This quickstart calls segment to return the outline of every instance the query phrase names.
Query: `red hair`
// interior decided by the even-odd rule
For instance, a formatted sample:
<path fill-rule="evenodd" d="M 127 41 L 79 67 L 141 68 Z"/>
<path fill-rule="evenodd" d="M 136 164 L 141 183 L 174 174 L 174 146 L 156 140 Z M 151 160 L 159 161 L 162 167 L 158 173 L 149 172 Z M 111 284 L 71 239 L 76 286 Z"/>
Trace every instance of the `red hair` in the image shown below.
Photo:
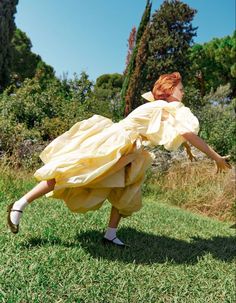
<path fill-rule="evenodd" d="M 173 72 L 173 73 L 161 75 L 155 83 L 152 92 L 155 99 L 156 100 L 165 100 L 170 97 L 172 93 L 174 88 L 180 83 L 182 79 L 180 73 L 178 72 Z"/>

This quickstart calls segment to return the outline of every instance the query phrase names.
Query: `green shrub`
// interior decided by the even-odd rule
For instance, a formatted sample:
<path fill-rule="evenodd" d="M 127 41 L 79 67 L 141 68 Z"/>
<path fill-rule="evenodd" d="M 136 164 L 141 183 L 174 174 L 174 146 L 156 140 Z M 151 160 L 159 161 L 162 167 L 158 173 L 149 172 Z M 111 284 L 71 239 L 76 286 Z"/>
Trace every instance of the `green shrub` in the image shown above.
<path fill-rule="evenodd" d="M 89 88 L 88 79 L 84 82 L 84 74 L 82 79 L 75 78 L 66 82 L 55 79 L 44 81 L 37 77 L 30 79 L 26 79 L 19 88 L 12 86 L 8 87 L 0 96 L 0 155 L 10 158 L 14 165 L 23 165 L 29 167 L 39 162 L 31 159 L 37 158 L 40 151 L 47 143 L 70 128 L 74 123 L 87 118 L 93 114 L 88 109 L 88 104 L 91 92 Z"/>
<path fill-rule="evenodd" d="M 223 106 L 219 105 L 214 106 L 212 105 L 207 105 L 201 109 L 198 116 L 200 121 L 201 130 L 200 132 L 200 136 L 221 155 L 226 155 L 230 154 L 232 161 L 236 161 L 236 152 L 235 148 L 236 146 L 235 142 L 236 134 L 236 126 L 235 115 L 231 104 Z"/>

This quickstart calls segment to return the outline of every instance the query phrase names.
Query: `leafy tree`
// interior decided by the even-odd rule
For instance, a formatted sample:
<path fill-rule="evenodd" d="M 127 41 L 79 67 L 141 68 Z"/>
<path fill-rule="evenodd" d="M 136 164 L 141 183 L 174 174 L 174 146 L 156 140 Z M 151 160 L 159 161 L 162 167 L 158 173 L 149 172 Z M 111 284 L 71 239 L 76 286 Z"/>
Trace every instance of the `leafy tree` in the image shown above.
<path fill-rule="evenodd" d="M 25 33 L 20 30 L 21 29 L 16 29 L 13 36 L 11 43 L 12 47 L 12 62 L 11 75 L 13 82 L 18 83 L 23 82 L 25 78 L 32 78 L 41 70 L 45 70 L 46 73 L 52 77 L 54 76 L 53 68 L 44 63 L 39 55 L 37 55 L 31 51 L 32 45 L 30 40 Z"/>
<path fill-rule="evenodd" d="M 122 87 L 123 81 L 123 75 L 116 73 L 112 74 L 104 74 L 97 78 L 94 88 L 92 97 L 89 103 L 89 110 L 95 113 L 103 115 L 112 119 L 116 121 L 120 119 L 120 111 L 121 113 L 120 104 L 120 92 Z"/>
<path fill-rule="evenodd" d="M 53 68 L 49 65 L 48 65 L 43 61 L 39 61 L 37 65 L 35 74 L 34 76 L 38 79 L 44 80 L 47 81 L 53 79 L 55 79 L 55 73 Z"/>
<path fill-rule="evenodd" d="M 96 81 L 95 88 L 112 89 L 118 88 L 119 90 L 122 86 L 123 82 L 123 77 L 121 74 L 115 73 L 113 74 L 104 74 L 98 77 Z"/>
<path fill-rule="evenodd" d="M 91 94 L 88 89 L 92 84 L 83 80 L 88 77 L 84 74 L 79 77 L 77 76 L 69 80 L 66 79 L 60 80 L 56 78 L 51 78 L 42 82 L 40 76 L 25 80 L 19 87 L 12 85 L 7 87 L 0 96 L 0 154 L 11 158 L 11 163 L 32 167 L 38 163 L 37 155 L 48 142 L 69 129 L 72 125 L 81 120 L 89 118 L 93 113 L 89 111 L 89 104 L 90 100 L 86 94 Z"/>
<path fill-rule="evenodd" d="M 89 116 L 91 114 L 86 112 L 86 108 L 83 104 L 87 99 L 84 86 L 77 87 L 78 83 L 83 82 L 83 74 L 80 78 L 70 79 L 68 82 L 68 87 L 65 91 L 65 87 L 60 80 L 53 78 L 48 82 L 44 82 L 42 87 L 41 79 L 37 77 L 30 79 L 26 79 L 19 88 L 14 88 L 14 86 L 9 86 L 0 97 L 0 115 L 3 119 L 7 119 L 13 123 L 24 125 L 29 130 L 36 129 L 40 132 L 43 128 L 42 136 L 44 140 L 48 138 L 53 138 L 53 134 L 50 129 L 50 120 L 52 129 L 57 120 L 57 135 L 64 131 L 74 123 Z M 79 98 L 80 92 L 83 97 L 83 101 Z M 48 129 L 45 128 L 45 120 L 47 123 Z M 68 89 L 70 93 L 68 98 Z M 86 94 L 89 94 L 88 89 Z"/>
<path fill-rule="evenodd" d="M 2 91 L 4 87 L 6 87 L 10 81 L 10 73 L 12 62 L 11 41 L 15 28 L 14 15 L 16 12 L 16 5 L 18 4 L 18 0 L 1 0 L 0 3 L 0 91 Z"/>
<path fill-rule="evenodd" d="M 230 154 L 233 161 L 236 161 L 236 145 L 235 141 L 236 135 L 235 105 L 234 102 L 228 102 L 229 99 L 228 96 L 230 93 L 230 89 L 229 84 L 227 85 L 218 87 L 216 91 L 209 94 L 204 97 L 206 105 L 196 111 L 196 113 L 200 121 L 201 128 L 200 133 L 201 137 L 209 143 L 216 151 L 222 155 Z"/>
<path fill-rule="evenodd" d="M 200 89 L 202 97 L 209 93 L 211 90 L 215 90 L 221 85 L 225 85 L 230 82 L 232 92 L 231 95 L 235 97 L 236 95 L 236 65 L 235 61 L 236 55 L 236 30 L 232 36 L 227 36 L 223 38 L 215 38 L 208 42 L 203 44 L 196 44 L 190 49 L 189 54 L 189 59 L 191 62 L 191 71 L 192 77 L 189 79 L 193 86 L 197 87 Z"/>
<path fill-rule="evenodd" d="M 196 12 L 186 4 L 180 1 L 174 0 L 169 1 L 165 0 L 159 9 L 153 15 L 150 24 L 146 29 L 145 34 L 141 40 L 135 67 L 126 96 L 126 104 L 129 104 L 129 110 L 132 110 L 144 102 L 141 97 L 142 93 L 152 88 L 155 81 L 161 74 L 168 73 L 175 71 L 179 71 L 183 76 L 189 73 L 189 65 L 188 50 L 193 42 L 193 38 L 196 34 L 196 28 L 193 28 L 191 23 Z"/>
<path fill-rule="evenodd" d="M 92 92 L 93 84 L 89 79 L 89 77 L 85 72 L 81 72 L 80 77 L 75 73 L 74 75 L 74 79 L 68 80 L 67 83 L 68 87 L 69 85 L 69 90 L 71 98 L 77 102 L 81 103 L 82 104 L 86 102 L 90 97 Z"/>
<path fill-rule="evenodd" d="M 193 42 L 193 37 L 196 36 L 196 29 L 192 25 L 192 21 L 197 10 L 191 8 L 186 4 L 180 1 L 174 0 L 169 1 L 165 0 L 158 11 L 155 12 L 152 18 L 150 30 L 149 45 L 150 52 L 147 63 L 148 73 L 147 77 L 153 85 L 159 75 L 177 70 L 184 75 L 190 71 L 188 66 L 190 62 L 188 58 L 188 51 Z"/>

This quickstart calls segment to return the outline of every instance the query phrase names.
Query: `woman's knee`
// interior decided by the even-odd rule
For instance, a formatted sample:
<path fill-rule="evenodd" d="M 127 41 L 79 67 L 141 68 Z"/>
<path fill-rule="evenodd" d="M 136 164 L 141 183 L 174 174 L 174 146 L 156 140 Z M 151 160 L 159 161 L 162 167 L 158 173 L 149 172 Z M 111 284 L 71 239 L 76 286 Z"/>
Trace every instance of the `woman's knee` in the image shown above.
<path fill-rule="evenodd" d="M 47 183 L 48 187 L 53 188 L 54 188 L 55 184 L 56 184 L 56 180 L 54 179 L 49 179 L 51 180 L 47 180 Z"/>

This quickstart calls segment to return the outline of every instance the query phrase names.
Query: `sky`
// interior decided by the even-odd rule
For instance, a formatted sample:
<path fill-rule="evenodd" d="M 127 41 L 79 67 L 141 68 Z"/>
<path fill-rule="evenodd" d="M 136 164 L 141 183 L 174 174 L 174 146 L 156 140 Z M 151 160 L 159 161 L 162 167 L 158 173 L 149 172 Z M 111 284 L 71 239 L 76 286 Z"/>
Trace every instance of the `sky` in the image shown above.
<path fill-rule="evenodd" d="M 53 67 L 58 77 L 62 77 L 63 74 L 67 74 L 69 78 L 75 73 L 79 74 L 84 70 L 89 76 L 90 80 L 95 81 L 98 76 L 108 73 L 122 73 L 125 68 L 125 63 L 127 52 L 127 40 L 131 30 L 134 26 L 138 27 L 146 4 L 146 0 L 28 0 L 19 0 L 15 17 L 15 21 L 18 28 L 25 32 L 32 42 L 32 51 L 40 55 L 45 62 Z M 216 37 L 220 38 L 232 34 L 235 29 L 235 0 L 185 0 L 184 2 L 198 11 L 193 21 L 193 25 L 198 27 L 197 36 L 194 40 L 195 43 L 202 43 L 207 42 Z M 161 0 L 153 0 L 152 13 L 158 9 L 163 1 Z"/>

